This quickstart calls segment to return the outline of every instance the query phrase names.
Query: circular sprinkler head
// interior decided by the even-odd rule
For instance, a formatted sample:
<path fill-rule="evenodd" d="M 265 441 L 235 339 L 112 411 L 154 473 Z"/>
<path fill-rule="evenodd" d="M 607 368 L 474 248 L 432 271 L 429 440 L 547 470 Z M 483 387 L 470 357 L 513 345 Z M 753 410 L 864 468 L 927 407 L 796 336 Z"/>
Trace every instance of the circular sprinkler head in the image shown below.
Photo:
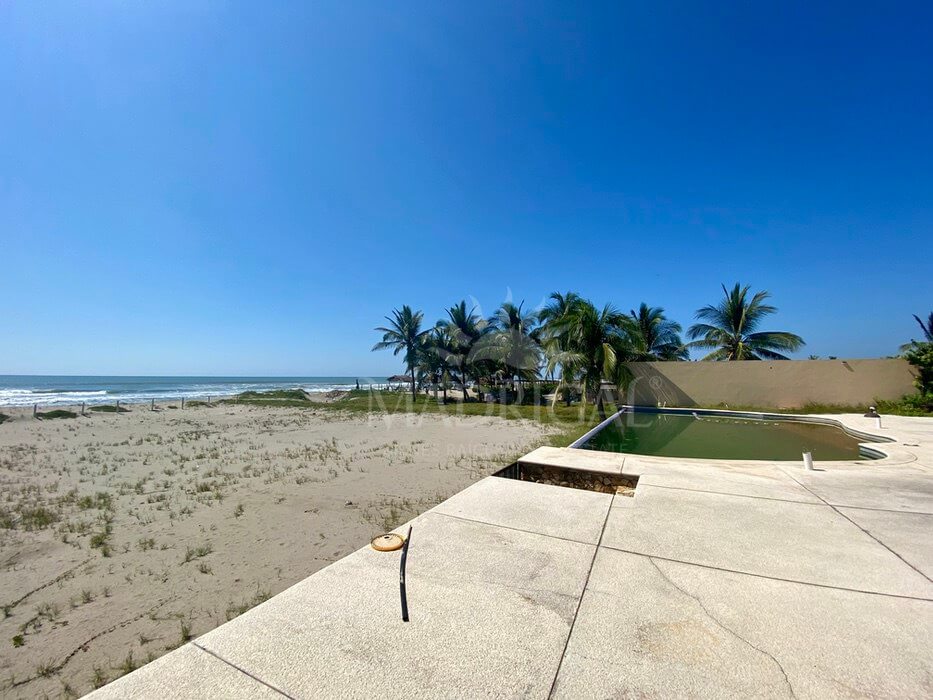
<path fill-rule="evenodd" d="M 402 548 L 405 540 L 401 535 L 393 533 L 386 533 L 375 537 L 371 541 L 371 545 L 374 550 L 383 552 L 388 551 L 394 551 Z"/>

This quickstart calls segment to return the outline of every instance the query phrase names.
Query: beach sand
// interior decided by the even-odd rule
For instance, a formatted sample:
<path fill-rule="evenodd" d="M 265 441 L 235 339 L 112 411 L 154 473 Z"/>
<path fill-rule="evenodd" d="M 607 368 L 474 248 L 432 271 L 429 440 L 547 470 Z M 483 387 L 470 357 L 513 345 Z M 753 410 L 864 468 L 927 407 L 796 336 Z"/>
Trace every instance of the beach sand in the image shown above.
<path fill-rule="evenodd" d="M 0 626 L 0 694 L 11 697 L 79 695 L 213 628 L 370 541 L 370 537 L 397 526 L 543 442 L 548 429 L 538 423 L 489 417 L 342 414 L 333 410 L 217 405 L 176 410 L 133 405 L 127 414 L 96 413 L 72 419 L 35 420 L 29 411 L 4 409 L 13 418 L 0 425 L 0 598 L 5 611 Z"/>

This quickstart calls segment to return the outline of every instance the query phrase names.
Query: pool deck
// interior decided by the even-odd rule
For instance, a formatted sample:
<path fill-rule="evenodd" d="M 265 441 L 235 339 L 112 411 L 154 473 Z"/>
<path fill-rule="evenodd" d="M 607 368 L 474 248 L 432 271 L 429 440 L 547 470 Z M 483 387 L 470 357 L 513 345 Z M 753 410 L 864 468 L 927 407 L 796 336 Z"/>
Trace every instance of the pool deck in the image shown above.
<path fill-rule="evenodd" d="M 885 417 L 882 431 L 860 416 L 832 416 L 854 429 L 896 438 L 896 442 L 877 446 L 891 455 L 878 461 L 820 463 L 810 472 L 797 463 L 727 462 L 652 458 L 543 447 L 522 459 L 530 463 L 638 475 L 634 498 L 488 477 L 413 520 L 407 579 L 411 622 L 400 620 L 398 585 L 399 552 L 380 553 L 364 547 L 232 621 L 94 693 L 93 697 L 205 698 L 462 697 L 598 698 L 609 697 L 932 697 L 933 686 L 933 419 Z"/>

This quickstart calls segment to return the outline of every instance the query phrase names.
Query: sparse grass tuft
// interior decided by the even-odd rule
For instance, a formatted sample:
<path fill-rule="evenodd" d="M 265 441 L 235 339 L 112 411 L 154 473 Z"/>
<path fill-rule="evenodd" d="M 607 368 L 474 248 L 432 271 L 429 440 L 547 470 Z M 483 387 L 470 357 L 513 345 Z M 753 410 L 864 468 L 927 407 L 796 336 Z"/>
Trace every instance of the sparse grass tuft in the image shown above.
<path fill-rule="evenodd" d="M 180 620 L 180 643 L 184 644 L 191 640 L 193 636 L 190 624 L 184 620 Z"/>
<path fill-rule="evenodd" d="M 82 510 L 96 509 L 103 510 L 113 510 L 113 501 L 112 494 L 105 492 L 97 492 L 94 496 L 86 495 L 77 500 L 78 507 Z"/>
<path fill-rule="evenodd" d="M 207 543 L 196 548 L 187 547 L 184 559 L 182 563 L 184 564 L 211 554 L 213 550 L 211 544 Z"/>
<path fill-rule="evenodd" d="M 269 599 L 271 595 L 268 590 L 260 589 L 249 599 L 240 604 L 232 604 L 227 607 L 226 612 L 226 616 L 227 622 L 231 620 L 263 602 Z"/>
<path fill-rule="evenodd" d="M 125 675 L 135 670 L 139 666 L 134 660 L 132 650 L 130 650 L 124 660 L 118 668 L 122 675 Z"/>
<path fill-rule="evenodd" d="M 104 531 L 93 534 L 88 545 L 92 548 L 100 550 L 103 557 L 110 557 L 112 552 L 109 540 L 112 533 L 112 527 L 109 521 L 105 523 Z"/>
<path fill-rule="evenodd" d="M 91 683 L 94 689 L 98 689 L 104 686 L 108 682 L 108 678 L 103 669 L 94 665 L 91 679 Z"/>
<path fill-rule="evenodd" d="M 39 664 L 36 668 L 36 675 L 40 677 L 46 678 L 52 676 L 56 671 L 53 662 L 44 662 Z"/>
<path fill-rule="evenodd" d="M 45 529 L 59 520 L 59 514 L 43 506 L 34 506 L 20 509 L 20 524 L 24 529 L 28 531 Z"/>
<path fill-rule="evenodd" d="M 58 606 L 52 603 L 45 602 L 47 603 L 42 603 L 36 606 L 36 613 L 38 617 L 43 617 L 53 622 L 60 614 L 60 610 Z"/>

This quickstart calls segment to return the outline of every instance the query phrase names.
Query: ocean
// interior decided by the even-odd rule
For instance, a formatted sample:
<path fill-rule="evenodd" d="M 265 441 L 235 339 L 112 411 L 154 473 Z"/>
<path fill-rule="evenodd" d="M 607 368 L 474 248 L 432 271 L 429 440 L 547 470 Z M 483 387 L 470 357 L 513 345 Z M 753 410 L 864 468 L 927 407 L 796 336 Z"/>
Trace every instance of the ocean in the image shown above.
<path fill-rule="evenodd" d="M 229 396 L 248 391 L 301 388 L 309 392 L 323 392 L 353 389 L 358 379 L 362 387 L 386 382 L 386 377 L 330 377 L 320 376 L 298 377 L 207 377 L 87 376 L 56 376 L 0 375 L 0 407 L 28 407 L 38 403 L 40 407 L 85 404 L 111 404 L 118 400 L 122 403 L 144 403 L 154 399 L 158 402 L 184 399 L 198 399 Z"/>

